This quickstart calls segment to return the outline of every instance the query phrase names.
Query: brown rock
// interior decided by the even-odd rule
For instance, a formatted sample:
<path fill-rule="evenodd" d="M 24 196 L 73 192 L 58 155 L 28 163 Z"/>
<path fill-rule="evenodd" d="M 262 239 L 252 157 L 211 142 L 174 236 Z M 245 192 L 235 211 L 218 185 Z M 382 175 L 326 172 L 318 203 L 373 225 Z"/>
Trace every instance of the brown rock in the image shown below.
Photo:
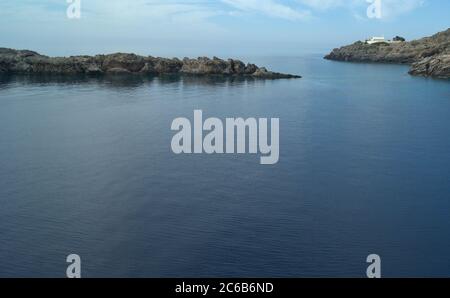
<path fill-rule="evenodd" d="M 271 72 L 263 68 L 259 68 L 253 64 L 245 65 L 242 61 L 231 59 L 226 61 L 216 57 L 212 59 L 206 57 L 202 57 L 195 59 L 186 58 L 182 61 L 176 58 L 170 59 L 138 56 L 134 54 L 118 53 L 107 55 L 85 56 L 57 57 L 53 58 L 41 55 L 35 52 L 26 50 L 21 51 L 10 49 L 0 48 L 0 72 L 19 73 L 27 74 L 36 73 L 65 74 L 99 74 L 103 73 L 114 74 L 132 73 L 147 74 L 178 74 L 201 75 L 249 76 L 272 79 L 283 78 L 299 78 L 299 76 L 289 75 Z"/>
<path fill-rule="evenodd" d="M 450 29 L 445 30 L 432 36 L 409 42 L 383 43 L 369 45 L 363 42 L 357 42 L 351 45 L 335 49 L 325 57 L 325 59 L 341 61 L 363 62 L 386 63 L 412 64 L 410 74 L 414 75 L 429 76 L 443 78 L 450 78 L 448 71 L 450 66 L 448 58 L 448 54 L 450 54 Z"/>

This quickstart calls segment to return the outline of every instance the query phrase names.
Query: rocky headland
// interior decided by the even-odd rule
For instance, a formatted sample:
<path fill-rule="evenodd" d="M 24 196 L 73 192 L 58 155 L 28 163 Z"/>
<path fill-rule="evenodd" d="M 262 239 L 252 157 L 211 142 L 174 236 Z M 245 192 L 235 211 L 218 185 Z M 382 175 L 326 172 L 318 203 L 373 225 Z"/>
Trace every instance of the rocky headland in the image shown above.
<path fill-rule="evenodd" d="M 253 64 L 245 64 L 241 61 L 232 59 L 224 60 L 215 57 L 211 59 L 206 57 L 202 57 L 195 59 L 184 58 L 183 60 L 175 58 L 171 59 L 123 53 L 118 53 L 105 55 L 87 56 L 55 57 L 48 57 L 32 51 L 26 50 L 17 50 L 5 48 L 0 48 L 0 73 L 23 74 L 126 74 L 140 74 L 157 75 L 170 74 L 203 75 L 211 76 L 215 75 L 226 76 L 246 76 L 255 78 L 268 79 L 301 78 L 297 75 L 285 74 L 270 71 L 263 67 L 259 67 Z"/>
<path fill-rule="evenodd" d="M 384 63 L 388 63 L 407 64 L 411 65 L 409 73 L 413 75 L 439 78 L 450 79 L 450 29 L 445 30 L 432 36 L 408 42 L 404 41 L 400 41 L 392 43 L 382 43 L 370 44 L 360 41 L 350 45 L 335 49 L 324 58 L 331 60 L 357 62 Z"/>

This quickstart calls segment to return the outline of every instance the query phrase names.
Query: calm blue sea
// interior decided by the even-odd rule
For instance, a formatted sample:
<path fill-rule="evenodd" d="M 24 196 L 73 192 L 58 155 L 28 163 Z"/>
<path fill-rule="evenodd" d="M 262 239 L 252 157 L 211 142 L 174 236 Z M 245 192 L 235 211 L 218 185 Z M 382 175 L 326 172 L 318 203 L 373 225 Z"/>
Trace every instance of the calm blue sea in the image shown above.
<path fill-rule="evenodd" d="M 342 63 L 322 60 L 322 55 L 307 55 L 302 57 L 255 58 L 247 60 L 279 71 L 303 75 L 304 79 L 265 81 L 234 79 L 174 77 L 151 78 L 131 77 L 88 78 L 78 77 L 1 77 L 0 82 L 0 277 L 65 277 L 67 254 L 80 254 L 83 277 L 365 277 L 368 254 L 379 254 L 382 259 L 382 275 L 388 277 L 450 277 L 450 82 L 408 76 L 406 66 Z M 249 117 L 280 118 L 280 162 L 272 166 L 262 166 L 257 155 L 174 155 L 171 150 L 171 121 L 178 117 L 192 118 L 194 109 L 202 109 L 205 117 Z"/>

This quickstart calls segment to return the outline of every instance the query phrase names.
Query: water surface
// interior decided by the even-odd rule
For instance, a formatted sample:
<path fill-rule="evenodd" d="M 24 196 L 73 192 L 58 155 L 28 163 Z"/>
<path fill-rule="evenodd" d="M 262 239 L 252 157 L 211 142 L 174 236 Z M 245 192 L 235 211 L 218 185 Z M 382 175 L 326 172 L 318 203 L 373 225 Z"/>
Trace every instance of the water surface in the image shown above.
<path fill-rule="evenodd" d="M 83 277 L 343 277 L 365 277 L 367 255 L 374 253 L 382 256 L 383 276 L 450 276 L 450 82 L 410 77 L 405 66 L 342 63 L 322 60 L 320 54 L 302 57 L 254 58 L 250 60 L 280 72 L 302 74 L 304 79 L 267 81 L 243 79 L 175 77 L 119 77 L 97 78 L 73 77 L 1 77 L 0 85 L 0 277 L 65 276 L 67 254 L 75 253 L 81 255 Z M 257 155 L 174 155 L 170 148 L 172 119 L 179 117 L 193 117 L 194 109 L 202 109 L 205 117 L 280 117 L 280 162 L 273 166 L 261 166 Z"/>

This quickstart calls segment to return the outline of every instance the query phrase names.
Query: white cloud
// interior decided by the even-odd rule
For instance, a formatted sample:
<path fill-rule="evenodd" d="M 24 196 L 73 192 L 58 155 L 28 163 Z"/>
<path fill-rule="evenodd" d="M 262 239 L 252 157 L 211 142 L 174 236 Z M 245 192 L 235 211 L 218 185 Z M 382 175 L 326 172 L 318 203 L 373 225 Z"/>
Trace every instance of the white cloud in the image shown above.
<path fill-rule="evenodd" d="M 274 0 L 223 0 L 221 1 L 239 10 L 247 12 L 255 12 L 260 13 L 267 16 L 295 21 L 296 20 L 302 20 L 306 19 L 310 16 L 310 12 L 306 10 L 296 9 L 292 7 L 278 2 Z"/>
<path fill-rule="evenodd" d="M 220 15 L 238 15 L 252 13 L 256 13 L 275 18 L 279 18 L 293 21 L 307 19 L 312 16 L 310 10 L 320 12 L 340 8 L 348 9 L 354 15 L 365 17 L 368 5 L 367 0 L 242 0 L 136 0 L 132 1 L 114 0 L 82 0 L 82 11 L 85 17 L 89 17 L 117 19 L 126 19 L 132 22 L 143 19 L 168 22 L 203 23 L 208 22 L 212 17 Z M 64 17 L 67 4 L 65 0 L 47 0 L 43 1 L 27 0 L 18 1 L 0 1 L 0 15 L 4 18 L 12 17 L 25 19 L 35 16 L 45 16 L 49 19 Z M 408 13 L 421 6 L 426 0 L 382 0 L 382 17 L 388 19 Z"/>
<path fill-rule="evenodd" d="M 340 7 L 347 8 L 351 11 L 353 15 L 359 18 L 363 15 L 365 15 L 365 11 L 370 4 L 367 0 L 296 0 L 300 3 L 315 10 L 323 11 Z M 410 12 L 422 6 L 425 2 L 425 0 L 381 0 L 382 14 L 382 19 L 390 19 Z"/>
<path fill-rule="evenodd" d="M 183 51 L 187 55 L 191 52 L 197 52 L 198 45 L 203 43 L 203 47 L 198 50 L 199 54 L 203 54 L 204 44 L 214 44 L 229 36 L 228 29 L 215 22 L 213 18 L 228 13 L 220 1 L 200 0 L 135 0 L 131 1 L 117 0 L 81 0 L 81 19 L 68 19 L 66 12 L 69 4 L 64 0 L 34 0 L 6 1 L 0 0 L 0 35 L 5 46 L 17 48 L 27 48 L 51 55 L 91 54 L 122 51 L 156 55 L 174 55 Z"/>
<path fill-rule="evenodd" d="M 114 0 L 105 1 L 99 0 L 90 0 L 83 3 L 88 12 L 92 11 L 96 16 L 112 18 L 126 18 L 135 19 L 143 18 L 152 20 L 179 21 L 183 20 L 188 21 L 203 21 L 222 12 L 214 8 L 209 1 L 189 0 L 136 0 L 132 1 Z"/>
<path fill-rule="evenodd" d="M 338 6 L 343 6 L 346 2 L 342 0 L 298 0 L 298 2 L 317 10 L 327 10 L 331 8 L 340 7 Z M 347 2 L 351 2 L 349 1 L 347 0 Z"/>
<path fill-rule="evenodd" d="M 178 15 L 182 19 L 188 21 L 200 21 L 224 13 L 214 5 L 211 1 L 203 0 L 135 0 L 131 1 L 115 0 L 81 0 L 81 6 L 82 18 L 113 19 L 130 19 L 130 21 L 135 21 L 140 19 L 169 21 L 177 19 Z M 48 0 L 39 2 L 32 0 L 23 0 L 19 4 L 12 1 L 0 1 L 0 15 L 5 16 L 9 15 L 18 18 L 24 18 L 28 19 L 31 16 L 38 16 L 42 18 L 52 19 L 65 18 L 68 5 L 65 0 Z"/>
<path fill-rule="evenodd" d="M 420 7 L 424 4 L 425 0 L 383 0 L 382 3 L 382 14 L 383 18 L 389 18 L 396 17 L 400 15 L 408 13 Z"/>

